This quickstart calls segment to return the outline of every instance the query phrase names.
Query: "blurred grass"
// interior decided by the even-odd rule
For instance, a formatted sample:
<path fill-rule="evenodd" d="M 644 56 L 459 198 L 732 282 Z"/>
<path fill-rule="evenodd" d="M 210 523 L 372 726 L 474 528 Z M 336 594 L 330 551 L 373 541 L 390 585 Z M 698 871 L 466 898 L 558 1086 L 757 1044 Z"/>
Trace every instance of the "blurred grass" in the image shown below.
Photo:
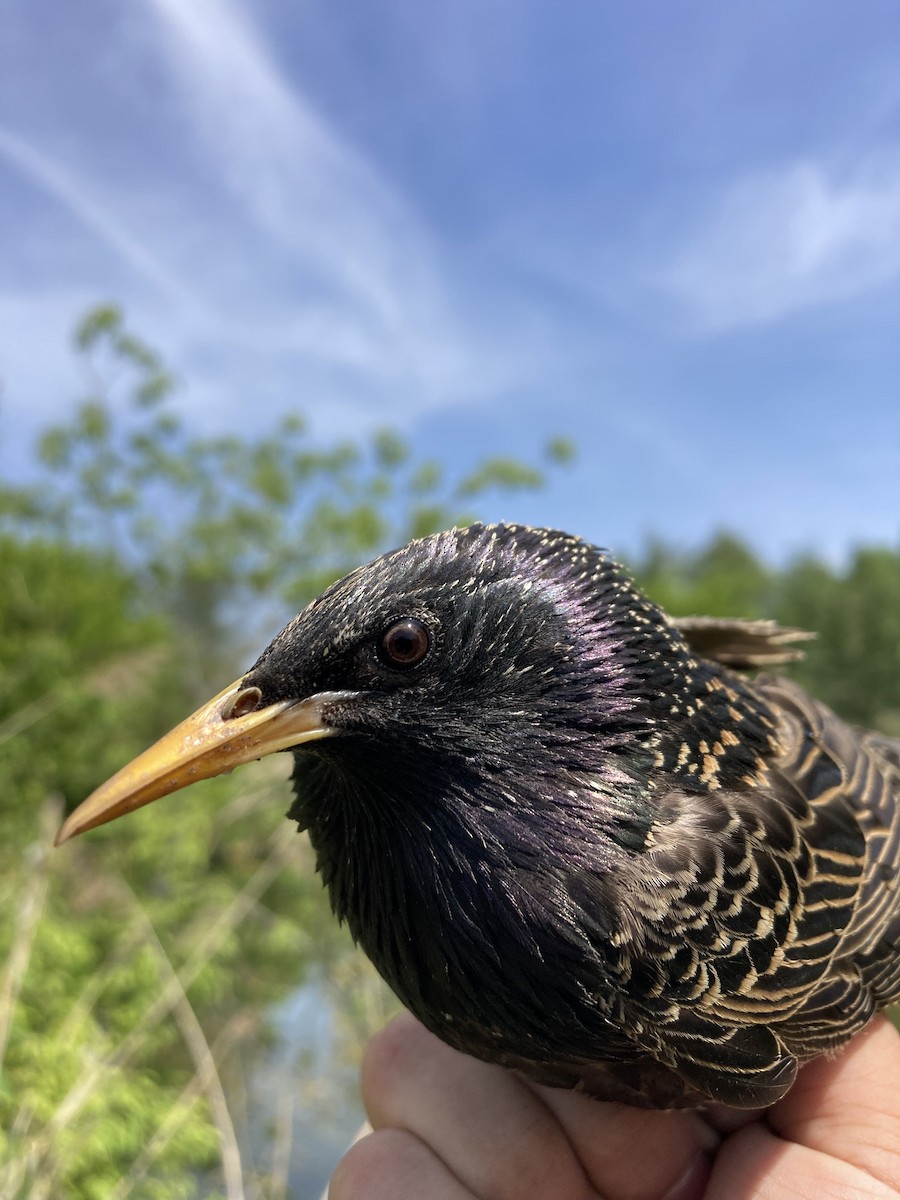
<path fill-rule="evenodd" d="M 326 1103 L 327 1079 L 295 1077 L 279 1102 L 284 1119 L 273 1140 L 271 1172 L 256 1174 L 251 1191 L 246 1191 L 237 1139 L 220 1073 L 238 1044 L 260 1036 L 272 997 L 298 985 L 309 965 L 329 964 L 328 993 L 335 1008 L 340 1062 L 357 1062 L 365 1040 L 396 1006 L 370 966 L 337 929 L 311 865 L 309 843 L 280 818 L 287 788 L 280 772 L 261 763 L 257 788 L 228 799 L 217 811 L 219 822 L 267 823 L 267 813 L 280 815 L 251 872 L 225 905 L 212 904 L 201 882 L 183 908 L 183 930 L 168 947 L 159 935 L 146 906 L 104 852 L 103 872 L 96 871 L 97 850 L 86 843 L 73 845 L 71 852 L 51 849 L 61 812 L 58 801 L 45 804 L 39 834 L 5 891 L 19 898 L 0 984 L 0 1033 L 5 1050 L 0 1196 L 39 1198 L 77 1194 L 95 1197 L 194 1195 L 195 1171 L 217 1169 L 227 1198 L 284 1195 L 290 1111 L 301 1104 Z M 232 986 L 226 1001 L 214 982 L 228 948 L 256 938 L 265 926 L 288 944 L 293 964 L 274 990 L 250 988 L 251 999 Z M 117 928 L 104 959 L 84 975 L 80 990 L 70 992 L 72 954 L 80 952 L 57 927 L 50 912 L 54 898 L 72 897 L 78 915 L 113 913 Z M 270 905 L 273 888 L 294 875 L 300 921 Z M 57 996 L 48 995 L 45 955 L 54 959 L 59 985 Z M 207 1033 L 190 996 L 216 998 L 206 1015 Z M 211 858 L 224 840 L 218 821 L 207 847 Z M 235 980 L 247 967 L 241 961 L 232 965 Z M 161 1086 L 174 1071 L 178 1086 Z M 180 1058 L 190 1061 L 191 1069 L 173 1066 Z"/>

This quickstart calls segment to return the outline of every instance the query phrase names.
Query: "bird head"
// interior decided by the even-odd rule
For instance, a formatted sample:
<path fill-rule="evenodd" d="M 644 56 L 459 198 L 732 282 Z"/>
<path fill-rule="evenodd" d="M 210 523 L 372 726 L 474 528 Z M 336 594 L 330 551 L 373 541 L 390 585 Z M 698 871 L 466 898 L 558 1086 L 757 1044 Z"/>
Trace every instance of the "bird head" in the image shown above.
<path fill-rule="evenodd" d="M 71 815 L 59 835 L 61 841 L 188 785 L 275 751 L 293 750 L 299 760 L 298 781 L 315 764 L 314 797 L 300 796 L 294 816 L 314 827 L 321 789 L 349 792 L 357 803 L 365 803 L 367 789 L 383 798 L 398 793 L 398 803 L 432 803 L 442 783 L 455 797 L 466 796 L 471 814 L 519 805 L 522 795 L 576 790 L 572 782 L 589 775 L 595 810 L 603 797 L 613 820 L 633 817 L 622 797 L 634 795 L 647 771 L 660 697 L 679 687 L 678 670 L 687 653 L 675 630 L 602 552 L 567 534 L 511 525 L 471 526 L 419 539 L 358 569 L 327 589 L 274 638 L 251 669 L 93 794 Z"/>

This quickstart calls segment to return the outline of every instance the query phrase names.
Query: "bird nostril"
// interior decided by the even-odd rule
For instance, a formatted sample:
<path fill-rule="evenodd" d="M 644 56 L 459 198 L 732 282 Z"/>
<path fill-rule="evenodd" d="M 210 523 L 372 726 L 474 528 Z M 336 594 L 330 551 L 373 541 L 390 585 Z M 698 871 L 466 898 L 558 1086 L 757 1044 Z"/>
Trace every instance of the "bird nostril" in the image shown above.
<path fill-rule="evenodd" d="M 261 691 L 258 687 L 252 686 L 240 690 L 222 712 L 223 719 L 230 720 L 241 718 L 254 711 L 259 705 L 262 695 Z"/>

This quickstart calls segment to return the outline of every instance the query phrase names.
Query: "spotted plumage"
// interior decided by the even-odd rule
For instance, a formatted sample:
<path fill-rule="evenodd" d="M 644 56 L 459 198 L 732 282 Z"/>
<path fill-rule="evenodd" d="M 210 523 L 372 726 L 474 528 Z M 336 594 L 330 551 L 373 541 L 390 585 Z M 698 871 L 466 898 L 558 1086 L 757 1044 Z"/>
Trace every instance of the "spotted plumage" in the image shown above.
<path fill-rule="evenodd" d="M 564 533 L 513 526 L 474 526 L 425 538 L 361 568 L 323 593 L 280 634 L 215 710 L 216 737 L 236 746 L 245 722 L 282 722 L 298 709 L 315 709 L 295 749 L 293 819 L 309 833 L 335 910 L 403 1001 L 433 1032 L 464 1051 L 520 1070 L 540 1081 L 656 1107 L 719 1101 L 743 1107 L 771 1104 L 788 1090 L 801 1062 L 839 1047 L 880 1008 L 900 996 L 900 744 L 850 728 L 785 678 L 741 676 L 736 668 L 772 666 L 795 656 L 791 643 L 805 636 L 762 622 L 667 619 L 602 551 Z M 87 803 L 78 830 L 190 781 L 170 773 L 154 792 L 128 774 Z M 228 754 L 216 771 L 255 756 L 256 744 Z M 261 750 L 286 748 L 290 738 L 278 733 Z"/>

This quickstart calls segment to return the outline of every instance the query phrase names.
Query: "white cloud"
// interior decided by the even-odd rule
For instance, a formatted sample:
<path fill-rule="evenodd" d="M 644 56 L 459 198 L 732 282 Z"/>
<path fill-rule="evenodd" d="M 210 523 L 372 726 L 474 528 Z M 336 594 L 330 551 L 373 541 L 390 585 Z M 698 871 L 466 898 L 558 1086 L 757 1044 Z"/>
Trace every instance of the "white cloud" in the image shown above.
<path fill-rule="evenodd" d="M 900 154 L 872 156 L 851 169 L 800 160 L 781 170 L 748 176 L 729 187 L 709 215 L 659 275 L 656 282 L 679 301 L 702 329 L 722 329 L 777 320 L 795 311 L 852 298 L 896 279 L 900 273 Z"/>
<path fill-rule="evenodd" d="M 333 427 L 337 413 L 354 413 L 352 424 L 389 421 L 443 406 L 494 397 L 536 376 L 552 357 L 539 316 L 516 296 L 493 300 L 460 269 L 395 182 L 318 111 L 296 81 L 285 76 L 247 10 L 229 0 L 148 0 L 130 15 L 140 35 L 116 46 L 124 69 L 135 67 L 134 46 L 145 59 L 170 70 L 159 101 L 161 112 L 178 117 L 179 136 L 169 141 L 167 157 L 122 164 L 104 153 L 101 134 L 75 123 L 67 137 L 49 141 L 26 118 L 15 131 L 0 127 L 0 158 L 58 203 L 68 221 L 50 220 L 38 238 L 22 212 L 23 250 L 43 256 L 77 294 L 96 300 L 112 295 L 123 302 L 131 320 L 192 379 L 191 408 L 199 420 L 227 422 L 244 403 L 248 379 L 267 379 L 268 404 L 278 407 L 300 400 L 318 426 Z M 102 99 L 140 142 L 148 113 L 127 95 L 107 90 Z M 67 250 L 84 230 L 114 256 L 95 272 L 89 250 L 79 262 Z M 4 367 L 10 389 L 22 393 L 21 362 L 6 356 Z M 33 360 L 43 332 L 35 327 L 27 340 Z M 194 168 L 188 177 L 180 162 L 186 155 Z M 24 291 L 22 313 L 34 311 Z"/>
<path fill-rule="evenodd" d="M 193 304 L 194 300 L 189 288 L 148 249 L 146 241 L 135 236 L 110 208 L 95 197 L 85 183 L 61 164 L 12 131 L 0 126 L 0 154 L 33 184 L 55 199 L 93 235 L 128 263 L 140 277 L 162 290 L 169 298 Z"/>
<path fill-rule="evenodd" d="M 418 393 L 418 403 L 440 402 L 477 379 L 502 378 L 511 364 L 461 319 L 437 244 L 412 206 L 382 173 L 321 116 L 309 100 L 286 80 L 252 25 L 230 0 L 146 0 L 160 21 L 164 47 L 183 90 L 194 139 L 246 216 L 279 249 L 285 265 L 297 273 L 289 310 L 281 302 L 275 324 L 289 331 L 294 349 L 378 379 L 392 378 Z"/>

